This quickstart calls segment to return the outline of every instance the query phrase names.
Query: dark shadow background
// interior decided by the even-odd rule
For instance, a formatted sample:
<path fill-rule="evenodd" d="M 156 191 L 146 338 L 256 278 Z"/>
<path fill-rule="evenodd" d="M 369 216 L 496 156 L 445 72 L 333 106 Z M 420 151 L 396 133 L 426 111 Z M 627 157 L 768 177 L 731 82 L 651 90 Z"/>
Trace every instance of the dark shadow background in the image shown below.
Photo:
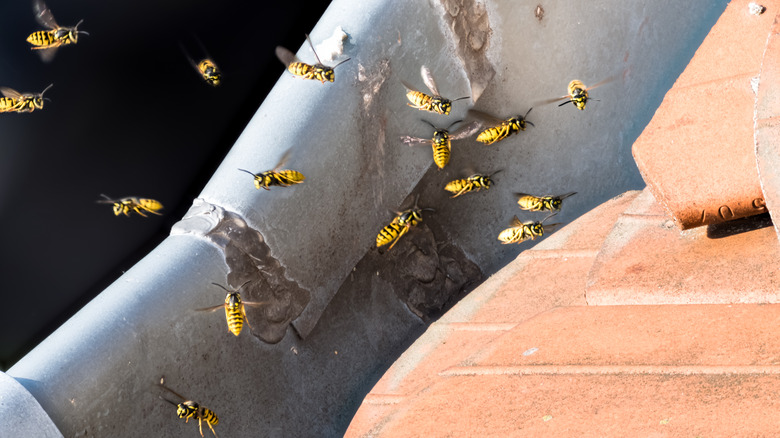
<path fill-rule="evenodd" d="M 6 370 L 166 237 L 172 225 L 183 216 L 285 68 L 273 55 L 277 44 L 297 51 L 330 2 L 325 0 L 271 2 L 242 0 L 222 1 L 184 0 L 164 1 L 140 0 L 125 2 L 50 0 L 46 2 L 60 26 L 71 26 L 84 19 L 78 44 L 60 48 L 52 63 L 44 64 L 24 39 L 32 32 L 44 29 L 35 22 L 30 0 L 0 2 L 0 85 L 22 92 L 39 92 L 52 83 L 44 109 L 30 114 L 0 113 L 0 237 L 3 243 L 0 270 L 3 305 L 0 311 L 0 369 Z M 114 217 L 111 206 L 95 204 L 101 192 L 113 197 L 135 196 L 155 198 L 165 205 L 164 217 Z M 194 59 L 202 56 L 196 34 L 223 72 L 223 85 L 214 89 L 201 80 L 179 48 L 181 41 Z"/>

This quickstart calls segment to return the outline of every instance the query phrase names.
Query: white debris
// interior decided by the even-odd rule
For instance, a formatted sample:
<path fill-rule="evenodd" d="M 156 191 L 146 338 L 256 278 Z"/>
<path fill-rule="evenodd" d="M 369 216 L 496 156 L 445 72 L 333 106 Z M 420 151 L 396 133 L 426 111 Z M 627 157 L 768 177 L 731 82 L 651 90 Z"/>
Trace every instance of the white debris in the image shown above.
<path fill-rule="evenodd" d="M 764 13 L 766 9 L 767 8 L 762 5 L 758 4 L 754 2 L 750 2 L 748 6 L 749 10 L 750 13 L 754 15 L 760 15 Z"/>
<path fill-rule="evenodd" d="M 331 37 L 328 38 L 316 45 L 315 49 L 320 59 L 324 64 L 335 59 L 342 55 L 344 51 L 344 43 L 348 38 L 349 36 L 340 25 L 334 31 Z"/>
<path fill-rule="evenodd" d="M 750 84 L 754 95 L 757 95 L 759 83 L 759 76 L 755 76 L 750 79 Z"/>

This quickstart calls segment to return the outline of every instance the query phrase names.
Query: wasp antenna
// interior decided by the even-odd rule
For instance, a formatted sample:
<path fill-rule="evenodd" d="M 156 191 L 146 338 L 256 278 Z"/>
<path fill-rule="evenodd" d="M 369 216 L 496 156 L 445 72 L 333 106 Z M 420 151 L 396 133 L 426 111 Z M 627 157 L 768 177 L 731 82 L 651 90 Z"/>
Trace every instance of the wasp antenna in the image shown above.
<path fill-rule="evenodd" d="M 334 69 L 340 65 L 346 62 L 351 60 L 351 58 L 344 59 L 346 60 L 341 61 L 332 67 L 330 68 Z"/>
<path fill-rule="evenodd" d="M 526 113 L 523 117 L 523 118 L 527 117 L 530 112 L 532 111 L 533 107 L 531 107 Z"/>
<path fill-rule="evenodd" d="M 542 223 L 546 222 L 546 221 L 559 213 L 556 212 L 554 213 L 553 213 L 544 218 L 541 222 Z"/>
<path fill-rule="evenodd" d="M 221 288 L 227 292 L 229 293 L 232 292 L 223 286 L 217 283 L 212 282 L 211 284 L 215 285 Z"/>
<path fill-rule="evenodd" d="M 305 34 L 307 41 L 309 44 L 311 48 L 314 53 L 315 57 L 320 65 L 322 65 L 322 63 L 317 54 L 315 49 L 314 48 L 313 43 L 312 43 L 308 34 Z"/>
<path fill-rule="evenodd" d="M 42 97 L 44 93 L 52 87 L 53 87 L 53 83 L 49 84 L 40 94 Z"/>
<path fill-rule="evenodd" d="M 447 130 L 449 130 L 453 126 L 458 123 L 462 122 L 464 120 L 458 120 L 456 121 L 455 121 L 448 126 Z"/>
<path fill-rule="evenodd" d="M 165 401 L 175 406 L 178 406 L 178 404 L 161 396 L 158 396 L 160 399 Z"/>
<path fill-rule="evenodd" d="M 504 170 L 502 169 L 500 169 L 490 174 L 489 177 L 491 177 L 496 174 Z"/>
<path fill-rule="evenodd" d="M 256 174 L 254 174 L 254 173 L 244 169 L 240 169 L 240 168 L 237 170 L 241 171 L 251 174 L 252 176 L 256 176 Z"/>
<path fill-rule="evenodd" d="M 245 286 L 253 280 L 250 280 L 252 279 L 248 280 L 236 289 L 237 291 L 242 289 Z"/>
<path fill-rule="evenodd" d="M 529 121 L 525 120 L 524 120 L 526 124 L 530 125 L 535 127 L 535 124 Z"/>
<path fill-rule="evenodd" d="M 470 96 L 464 96 L 466 97 L 462 97 L 455 99 L 453 99 L 452 102 L 458 101 L 461 100 L 470 98 Z"/>
<path fill-rule="evenodd" d="M 568 100 L 558 105 L 558 107 L 560 107 L 569 103 L 573 103 L 573 100 Z"/>
<path fill-rule="evenodd" d="M 419 119 L 423 122 L 429 125 L 436 130 L 437 129 L 435 125 L 432 123 L 426 120 L 422 119 Z"/>
<path fill-rule="evenodd" d="M 425 211 L 430 211 L 435 212 L 436 210 L 432 208 L 423 208 L 420 210 Z"/>

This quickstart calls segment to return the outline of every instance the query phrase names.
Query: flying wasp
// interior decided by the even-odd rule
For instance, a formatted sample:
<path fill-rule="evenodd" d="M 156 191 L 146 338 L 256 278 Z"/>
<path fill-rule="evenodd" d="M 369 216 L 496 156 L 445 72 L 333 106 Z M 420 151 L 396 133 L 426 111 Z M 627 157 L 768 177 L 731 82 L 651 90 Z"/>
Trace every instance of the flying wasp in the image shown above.
<path fill-rule="evenodd" d="M 254 179 L 254 184 L 257 189 L 262 189 L 270 190 L 270 186 L 278 186 L 285 187 L 303 182 L 306 178 L 300 172 L 292 170 L 278 170 L 284 165 L 288 159 L 291 151 L 287 150 L 282 157 L 277 165 L 271 170 L 256 174 L 244 169 L 237 169 L 239 170 L 253 175 Z"/>
<path fill-rule="evenodd" d="M 518 199 L 517 202 L 521 210 L 536 211 L 559 211 L 561 208 L 563 200 L 571 196 L 576 194 L 576 192 L 570 192 L 565 194 L 557 196 L 547 196 L 539 197 L 524 193 L 515 193 L 515 195 Z"/>
<path fill-rule="evenodd" d="M 536 126 L 526 118 L 533 108 L 530 108 L 523 116 L 519 115 L 504 120 L 473 109 L 468 111 L 469 116 L 473 117 L 481 121 L 487 128 L 482 131 L 477 137 L 477 141 L 489 145 L 493 144 L 506 138 L 511 134 L 526 130 L 527 125 Z"/>
<path fill-rule="evenodd" d="M 202 51 L 205 55 L 205 58 L 197 62 L 189 55 L 183 45 L 180 43 L 181 48 L 188 61 L 199 74 L 206 83 L 215 87 L 221 84 L 222 76 L 221 71 L 213 60 L 209 55 L 200 41 L 196 36 L 196 39 Z"/>
<path fill-rule="evenodd" d="M 147 198 L 127 197 L 117 199 L 113 199 L 104 194 L 100 194 L 104 199 L 96 201 L 97 203 L 106 204 L 113 204 L 113 211 L 116 217 L 122 214 L 129 217 L 129 213 L 133 211 L 142 216 L 147 217 L 143 212 L 151 213 L 157 215 L 163 215 L 157 211 L 162 209 L 163 205 L 157 200 Z"/>
<path fill-rule="evenodd" d="M 559 107 L 572 102 L 578 110 L 584 110 L 588 100 L 596 100 L 589 97 L 589 91 L 607 83 L 612 81 L 615 77 L 610 77 L 590 87 L 586 87 L 581 81 L 576 79 L 571 81 L 568 86 L 568 95 L 539 102 L 542 104 L 552 103 L 564 99 L 570 99 L 558 105 Z"/>
<path fill-rule="evenodd" d="M 77 28 L 84 20 L 80 20 L 74 27 L 62 27 L 57 24 L 50 10 L 42 0 L 34 0 L 33 5 L 36 21 L 41 25 L 50 30 L 37 31 L 29 35 L 26 41 L 32 45 L 31 50 L 40 50 L 41 59 L 46 63 L 52 60 L 57 49 L 61 46 L 77 43 L 79 34 L 89 35 L 88 32 L 78 30 Z"/>
<path fill-rule="evenodd" d="M 400 212 L 396 212 L 396 216 L 389 225 L 382 228 L 378 234 L 376 240 L 376 245 L 378 248 L 387 244 L 392 243 L 388 249 L 389 252 L 405 233 L 407 233 L 411 227 L 418 225 L 423 220 L 422 213 L 425 210 L 434 211 L 433 209 L 427 208 L 419 208 L 417 204 L 418 197 L 415 201 L 414 206 L 410 209 Z"/>
<path fill-rule="evenodd" d="M 20 93 L 12 89 L 5 87 L 0 87 L 0 92 L 4 97 L 0 98 L 0 112 L 9 112 L 28 113 L 32 112 L 36 109 L 42 109 L 44 104 L 44 99 L 43 94 L 54 85 L 50 84 L 40 93 Z"/>
<path fill-rule="evenodd" d="M 450 198 L 455 198 L 469 192 L 476 191 L 483 189 L 488 190 L 493 184 L 491 177 L 500 171 L 500 170 L 488 175 L 474 174 L 466 178 L 453 180 L 446 184 L 444 189 L 455 194 Z"/>
<path fill-rule="evenodd" d="M 164 385 L 164 378 L 161 378 L 159 385 L 162 388 L 173 394 L 182 400 L 179 404 L 161 396 L 159 396 L 161 399 L 177 407 L 177 416 L 184 419 L 187 424 L 190 418 L 198 418 L 200 435 L 203 437 L 202 422 L 206 422 L 207 425 L 211 430 L 215 437 L 218 437 L 213 427 L 219 424 L 219 420 L 216 414 L 211 410 L 193 401 L 187 399 Z"/>
<path fill-rule="evenodd" d="M 433 95 L 428 95 L 417 90 L 406 82 L 401 81 L 407 90 L 406 97 L 412 103 L 407 103 L 408 106 L 421 110 L 433 112 L 444 115 L 448 115 L 451 110 L 452 102 L 469 98 L 469 96 L 459 98 L 452 100 L 447 99 L 441 96 L 431 73 L 429 69 L 424 64 L 421 68 L 421 75 L 424 83 L 429 88 Z"/>
<path fill-rule="evenodd" d="M 467 137 L 471 135 L 479 129 L 479 125 L 474 123 L 464 126 L 451 134 L 447 131 L 461 120 L 454 122 L 446 129 L 437 128 L 428 121 L 422 120 L 434 128 L 433 139 L 427 139 L 409 136 L 401 136 L 402 142 L 410 146 L 421 144 L 431 144 L 433 151 L 433 158 L 436 165 L 442 170 L 449 162 L 451 153 L 451 141 L 459 140 Z"/>
<path fill-rule="evenodd" d="M 521 243 L 529 239 L 533 240 L 537 237 L 543 236 L 546 227 L 547 231 L 548 231 L 560 224 L 558 223 L 543 225 L 545 221 L 558 213 L 553 213 L 541 221 L 538 222 L 530 221 L 523 223 L 514 215 L 510 228 L 504 230 L 498 235 L 498 239 L 503 244 Z"/>
<path fill-rule="evenodd" d="M 308 34 L 306 34 L 306 39 L 310 46 L 317 60 L 317 64 L 312 65 L 301 62 L 290 50 L 280 46 L 276 46 L 276 54 L 280 61 L 286 66 L 288 71 L 294 75 L 306 79 L 319 80 L 322 84 L 326 81 L 330 82 L 334 82 L 335 78 L 334 69 L 352 58 L 348 58 L 331 67 L 324 65 L 319 58 L 316 52 Z"/>
<path fill-rule="evenodd" d="M 267 304 L 263 302 L 242 301 L 239 291 L 250 281 L 247 281 L 235 291 L 230 291 L 218 283 L 211 283 L 221 288 L 227 292 L 224 303 L 216 306 L 201 309 L 197 309 L 198 311 L 211 312 L 224 308 L 227 322 L 228 330 L 236 336 L 239 336 L 245 321 L 251 327 L 245 311 L 245 306 L 251 306 L 255 307 Z"/>

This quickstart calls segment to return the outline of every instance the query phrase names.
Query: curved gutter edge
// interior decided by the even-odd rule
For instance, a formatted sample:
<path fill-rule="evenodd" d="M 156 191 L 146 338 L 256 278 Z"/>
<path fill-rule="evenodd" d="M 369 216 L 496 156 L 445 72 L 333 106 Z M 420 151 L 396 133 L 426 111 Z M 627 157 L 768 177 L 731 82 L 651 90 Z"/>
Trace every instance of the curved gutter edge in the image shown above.
<path fill-rule="evenodd" d="M 34 397 L 15 379 L 0 371 L 0 428 L 5 436 L 14 437 L 33 437 L 46 438 L 63 436 L 53 422 Z"/>

